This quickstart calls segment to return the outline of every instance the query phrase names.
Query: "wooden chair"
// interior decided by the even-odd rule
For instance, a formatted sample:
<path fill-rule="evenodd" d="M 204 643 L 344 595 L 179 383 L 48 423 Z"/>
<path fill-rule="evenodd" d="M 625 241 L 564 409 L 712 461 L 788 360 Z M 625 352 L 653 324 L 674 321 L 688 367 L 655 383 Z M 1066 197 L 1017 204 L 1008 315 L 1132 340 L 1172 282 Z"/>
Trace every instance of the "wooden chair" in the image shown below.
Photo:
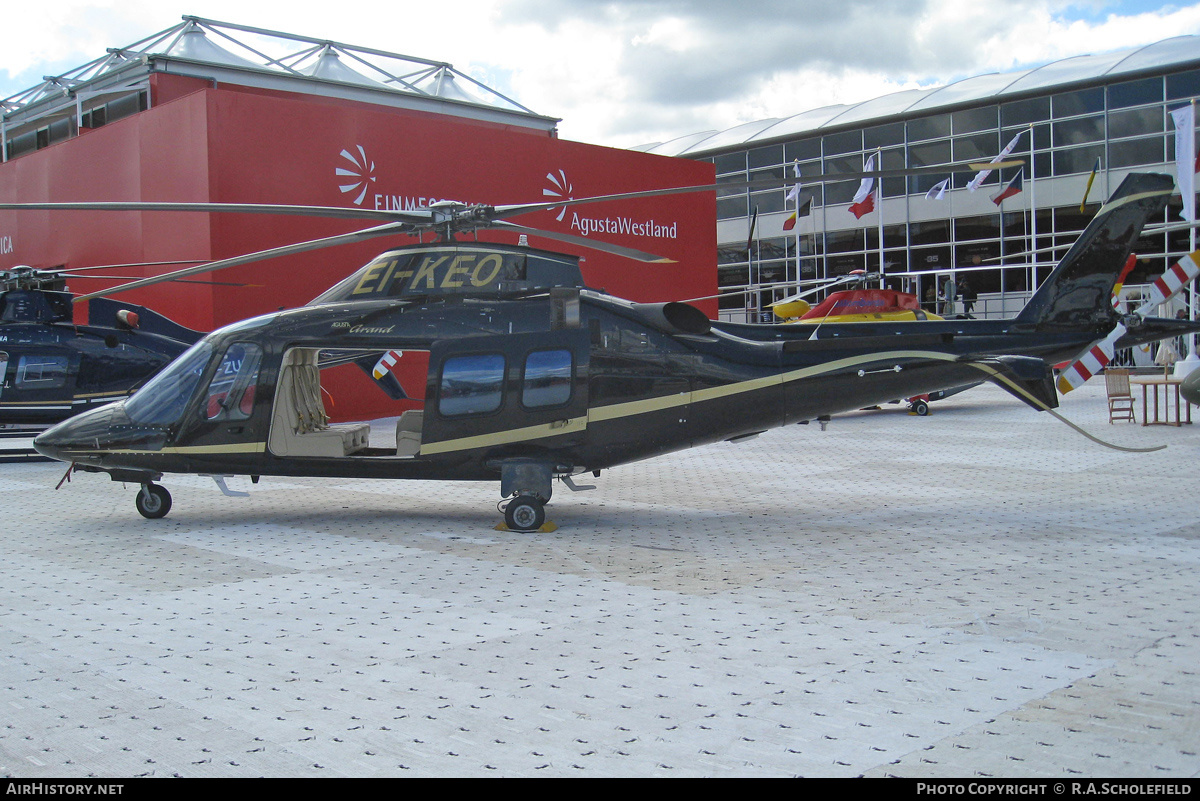
<path fill-rule="evenodd" d="M 1105 369 L 1105 376 L 1110 424 L 1117 420 L 1124 420 L 1135 422 L 1134 405 L 1134 399 L 1131 392 L 1128 369 Z"/>

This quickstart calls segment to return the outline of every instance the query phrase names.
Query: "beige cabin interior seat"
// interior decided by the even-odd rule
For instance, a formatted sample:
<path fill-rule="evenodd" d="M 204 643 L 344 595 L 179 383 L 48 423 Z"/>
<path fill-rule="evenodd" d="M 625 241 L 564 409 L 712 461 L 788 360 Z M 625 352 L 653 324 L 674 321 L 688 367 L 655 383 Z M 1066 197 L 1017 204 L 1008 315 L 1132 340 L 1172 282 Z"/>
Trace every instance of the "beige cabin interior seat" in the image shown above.
<path fill-rule="evenodd" d="M 313 457 L 343 457 L 368 447 L 370 427 L 367 423 L 329 424 L 321 396 L 319 369 L 317 365 L 318 350 L 297 348 L 290 351 L 285 355 L 277 385 L 269 444 L 270 451 L 278 456 Z"/>
<path fill-rule="evenodd" d="M 421 432 L 423 424 L 423 410 L 408 410 L 403 413 L 397 421 L 396 435 L 397 443 L 397 456 L 416 456 L 419 452 L 421 441 Z"/>

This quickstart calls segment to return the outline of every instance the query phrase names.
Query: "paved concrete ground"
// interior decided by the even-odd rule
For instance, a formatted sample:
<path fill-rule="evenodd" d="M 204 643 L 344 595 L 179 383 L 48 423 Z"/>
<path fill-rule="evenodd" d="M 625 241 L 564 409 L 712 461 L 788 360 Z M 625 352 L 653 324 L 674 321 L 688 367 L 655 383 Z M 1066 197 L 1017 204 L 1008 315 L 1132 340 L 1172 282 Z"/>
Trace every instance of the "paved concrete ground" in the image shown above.
<path fill-rule="evenodd" d="M 742 444 L 707 447 L 605 473 L 592 493 L 559 492 L 549 509 L 559 531 L 532 535 L 495 531 L 497 488 L 490 485 L 318 480 L 232 479 L 250 498 L 227 499 L 202 477 L 167 478 L 176 507 L 164 521 L 144 521 L 133 508 L 134 489 L 88 474 L 55 492 L 61 464 L 0 466 L 5 513 L 0 547 L 0 775 L 16 777 L 243 776 L 809 776 L 1200 777 L 1200 505 L 1195 501 L 1200 430 L 1107 424 L 1102 387 L 1095 382 L 1064 400 L 1064 413 L 1093 432 L 1125 445 L 1169 444 L 1168 450 L 1138 456 L 1105 449 L 987 386 L 935 405 L 930 418 L 911 417 L 898 406 L 836 418 L 827 430 L 797 425 Z"/>

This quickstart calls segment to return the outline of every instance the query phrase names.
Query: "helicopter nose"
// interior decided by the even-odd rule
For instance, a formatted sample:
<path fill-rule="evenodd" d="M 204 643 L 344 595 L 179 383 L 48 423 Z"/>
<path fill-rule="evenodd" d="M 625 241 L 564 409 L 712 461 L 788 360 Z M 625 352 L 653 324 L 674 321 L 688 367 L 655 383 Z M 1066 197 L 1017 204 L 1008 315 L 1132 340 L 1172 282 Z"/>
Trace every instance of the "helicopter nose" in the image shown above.
<path fill-rule="evenodd" d="M 62 461 L 87 461 L 87 453 L 97 451 L 101 443 L 109 438 L 112 411 L 108 406 L 85 412 L 51 427 L 34 438 L 33 447 L 41 454 L 50 458 Z"/>

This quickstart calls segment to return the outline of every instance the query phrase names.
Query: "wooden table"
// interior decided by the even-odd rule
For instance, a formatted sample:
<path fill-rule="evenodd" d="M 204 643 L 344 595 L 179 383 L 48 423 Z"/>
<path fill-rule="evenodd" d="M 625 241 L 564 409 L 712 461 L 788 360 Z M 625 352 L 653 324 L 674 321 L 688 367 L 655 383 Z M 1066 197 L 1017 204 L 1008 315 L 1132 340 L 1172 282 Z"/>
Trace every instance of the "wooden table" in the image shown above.
<path fill-rule="evenodd" d="M 1141 384 L 1143 393 L 1143 425 L 1166 425 L 1179 426 L 1192 423 L 1190 405 L 1186 401 L 1182 402 L 1184 417 L 1181 419 L 1181 401 L 1179 389 L 1183 379 L 1162 376 L 1145 375 L 1141 376 L 1130 376 L 1130 384 Z M 1153 420 L 1149 418 L 1148 394 L 1153 387 Z M 1159 387 L 1162 388 L 1163 403 L 1161 409 L 1162 416 L 1160 420 Z M 1172 391 L 1174 396 L 1174 420 L 1171 414 L 1171 395 Z"/>

